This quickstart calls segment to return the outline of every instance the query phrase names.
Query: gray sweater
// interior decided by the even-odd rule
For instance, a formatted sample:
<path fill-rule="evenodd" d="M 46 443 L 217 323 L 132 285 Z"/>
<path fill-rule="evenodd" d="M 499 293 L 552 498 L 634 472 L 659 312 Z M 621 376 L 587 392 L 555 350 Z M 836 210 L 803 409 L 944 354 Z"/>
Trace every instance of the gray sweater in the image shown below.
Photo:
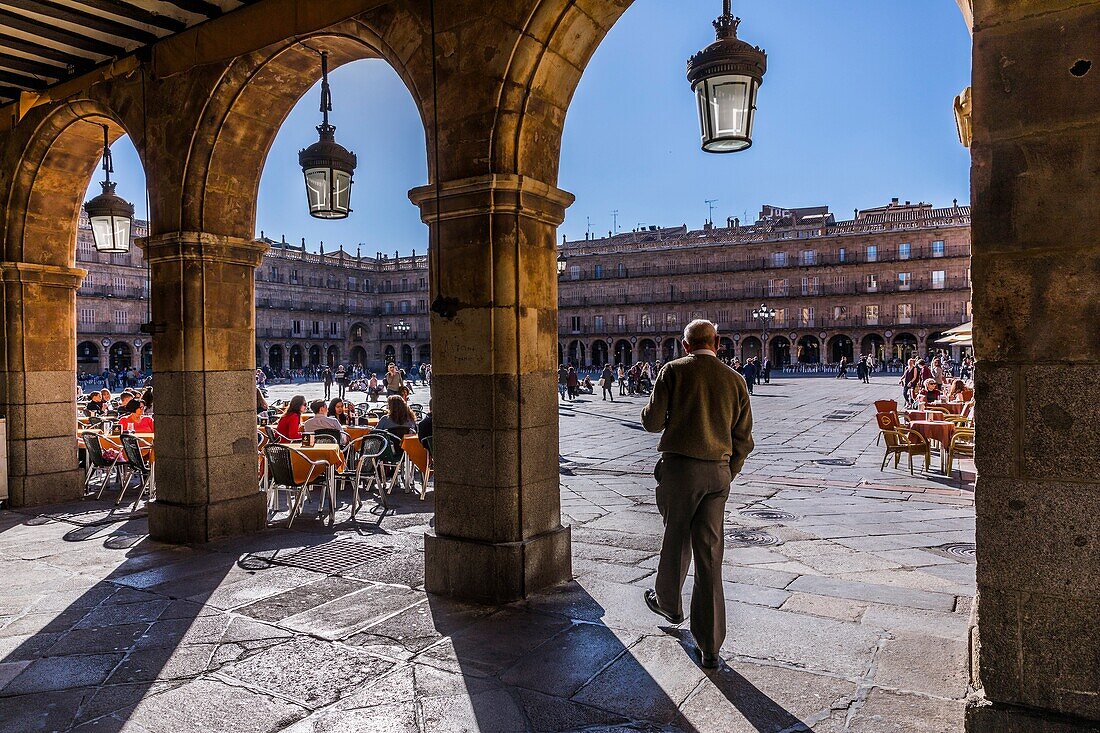
<path fill-rule="evenodd" d="M 690 355 L 664 364 L 658 375 L 648 405 L 642 410 L 642 424 L 648 432 L 663 432 L 658 447 L 662 453 L 671 453 L 707 461 L 728 461 L 734 475 L 741 471 L 745 460 L 754 447 L 751 410 L 746 382 L 742 376 L 712 355 Z"/>

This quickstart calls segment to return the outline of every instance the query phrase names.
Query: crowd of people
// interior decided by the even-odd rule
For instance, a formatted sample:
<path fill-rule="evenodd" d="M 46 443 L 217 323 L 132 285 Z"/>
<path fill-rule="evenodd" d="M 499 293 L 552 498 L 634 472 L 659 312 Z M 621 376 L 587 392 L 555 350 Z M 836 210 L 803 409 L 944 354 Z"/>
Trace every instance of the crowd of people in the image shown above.
<path fill-rule="evenodd" d="M 944 354 L 933 356 L 929 359 L 914 357 L 909 359 L 900 380 L 904 405 L 910 408 L 943 400 L 951 402 L 969 402 L 974 398 L 973 381 L 974 364 L 972 359 L 967 357 L 957 364 Z"/>

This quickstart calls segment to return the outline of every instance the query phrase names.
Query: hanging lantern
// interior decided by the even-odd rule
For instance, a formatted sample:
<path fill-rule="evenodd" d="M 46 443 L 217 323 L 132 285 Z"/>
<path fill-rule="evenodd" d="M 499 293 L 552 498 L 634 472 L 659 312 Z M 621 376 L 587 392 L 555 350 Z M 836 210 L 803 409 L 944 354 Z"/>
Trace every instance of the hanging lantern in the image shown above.
<path fill-rule="evenodd" d="M 563 253 L 559 253 L 556 263 L 557 265 L 557 272 L 560 278 L 566 271 L 567 265 L 567 261 Z"/>
<path fill-rule="evenodd" d="M 322 219 L 342 219 L 347 217 L 350 211 L 352 176 L 357 164 L 357 157 L 334 140 L 335 127 L 329 124 L 328 113 L 332 110 L 331 97 L 328 81 L 328 71 L 327 52 L 321 52 L 322 72 L 321 99 L 320 110 L 323 114 L 323 123 L 316 128 L 319 134 L 319 141 L 299 152 L 299 161 L 304 175 L 310 215 Z"/>
<path fill-rule="evenodd" d="M 729 153 L 746 149 L 751 146 L 757 94 L 767 67 L 766 53 L 761 49 L 738 39 L 736 33 L 740 20 L 732 15 L 730 0 L 724 0 L 724 13 L 713 23 L 717 34 L 717 41 L 688 60 L 687 76 L 697 97 L 703 151 L 714 153 Z"/>
<path fill-rule="evenodd" d="M 109 144 L 109 133 L 107 125 L 103 125 L 104 146 L 102 167 L 105 173 L 105 179 L 101 184 L 103 190 L 101 194 L 86 202 L 83 207 L 90 220 L 95 247 L 100 253 L 121 254 L 129 252 L 132 235 L 132 227 L 134 215 L 134 206 L 115 193 L 116 183 L 110 180 L 110 174 L 114 171 Z"/>

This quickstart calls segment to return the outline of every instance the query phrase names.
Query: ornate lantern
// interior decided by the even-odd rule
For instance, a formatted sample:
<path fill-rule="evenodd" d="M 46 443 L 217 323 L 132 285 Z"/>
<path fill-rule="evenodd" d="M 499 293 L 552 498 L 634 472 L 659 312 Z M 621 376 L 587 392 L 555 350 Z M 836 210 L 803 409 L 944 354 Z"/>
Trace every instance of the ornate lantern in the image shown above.
<path fill-rule="evenodd" d="M 101 183 L 103 192 L 84 204 L 84 209 L 90 220 L 94 243 L 98 252 L 116 254 L 129 252 L 132 235 L 132 227 L 134 215 L 134 206 L 115 193 L 116 183 L 110 180 L 110 175 L 113 171 L 113 165 L 109 143 L 109 133 L 107 125 L 103 125 L 103 135 L 104 141 L 102 166 L 105 173 L 105 180 Z"/>
<path fill-rule="evenodd" d="M 688 60 L 687 76 L 697 97 L 703 151 L 714 153 L 731 153 L 751 147 L 757 94 L 767 67 L 766 53 L 761 49 L 738 39 L 736 33 L 740 20 L 732 15 L 730 0 L 724 0 L 724 13 L 713 23 L 717 34 L 717 41 Z"/>
<path fill-rule="evenodd" d="M 347 217 L 350 211 L 350 200 L 353 173 L 357 164 L 357 157 L 334 140 L 335 127 L 329 123 L 328 114 L 332 109 L 331 96 L 328 80 L 327 52 L 321 52 L 322 76 L 320 111 L 324 114 L 322 124 L 318 126 L 319 140 L 299 153 L 299 161 L 304 173 L 310 216 L 322 219 L 342 219 Z"/>
<path fill-rule="evenodd" d="M 557 272 L 560 278 L 566 271 L 567 261 L 563 253 L 559 253 L 556 261 L 557 265 Z"/>

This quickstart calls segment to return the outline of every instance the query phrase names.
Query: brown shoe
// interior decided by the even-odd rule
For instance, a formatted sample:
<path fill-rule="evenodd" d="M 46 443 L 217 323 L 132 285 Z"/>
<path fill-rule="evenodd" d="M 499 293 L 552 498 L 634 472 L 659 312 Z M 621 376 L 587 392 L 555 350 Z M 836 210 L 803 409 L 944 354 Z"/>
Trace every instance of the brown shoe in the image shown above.
<path fill-rule="evenodd" d="M 646 604 L 651 611 L 656 614 L 663 617 L 673 624 L 678 625 L 684 621 L 684 615 L 675 616 L 669 613 L 660 607 L 655 591 L 651 589 L 644 591 L 644 599 Z"/>

